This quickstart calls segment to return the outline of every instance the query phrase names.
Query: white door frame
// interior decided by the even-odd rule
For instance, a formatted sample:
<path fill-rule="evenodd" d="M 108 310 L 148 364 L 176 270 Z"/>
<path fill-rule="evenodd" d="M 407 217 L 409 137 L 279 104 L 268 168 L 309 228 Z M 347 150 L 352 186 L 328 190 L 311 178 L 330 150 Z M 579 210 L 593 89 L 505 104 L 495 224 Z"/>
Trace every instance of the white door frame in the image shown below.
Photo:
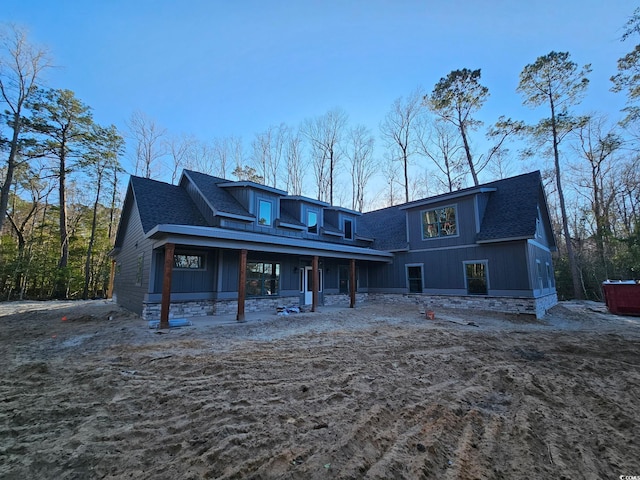
<path fill-rule="evenodd" d="M 306 266 L 301 269 L 301 289 L 304 295 L 304 305 L 311 305 L 313 300 L 312 283 L 311 281 L 313 268 L 310 266 Z M 322 269 L 319 269 L 319 284 L 318 293 L 322 292 L 323 286 L 323 276 Z"/>

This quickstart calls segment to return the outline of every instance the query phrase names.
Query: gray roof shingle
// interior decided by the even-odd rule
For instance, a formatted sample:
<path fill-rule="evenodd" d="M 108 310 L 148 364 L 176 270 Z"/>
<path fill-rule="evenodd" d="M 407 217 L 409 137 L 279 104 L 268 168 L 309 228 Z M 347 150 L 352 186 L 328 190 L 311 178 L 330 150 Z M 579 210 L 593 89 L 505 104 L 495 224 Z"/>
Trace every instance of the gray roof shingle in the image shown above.
<path fill-rule="evenodd" d="M 484 186 L 498 188 L 490 194 L 481 225 L 481 229 L 477 236 L 477 241 L 485 241 L 512 238 L 534 237 L 536 230 L 536 220 L 538 216 L 538 207 L 541 196 L 541 176 L 539 171 L 533 172 L 489 183 Z"/>
<path fill-rule="evenodd" d="M 393 206 L 382 209 L 365 213 L 357 220 L 357 234 L 361 236 L 374 239 L 371 248 L 388 251 L 395 250 L 401 250 L 407 248 L 406 227 L 406 213 L 398 208 L 400 206 Z"/>
<path fill-rule="evenodd" d="M 253 217 L 230 193 L 217 185 L 221 183 L 229 183 L 229 180 L 189 170 L 184 170 L 183 173 L 189 177 L 202 194 L 217 211 L 229 214 L 242 216 Z"/>
<path fill-rule="evenodd" d="M 141 177 L 132 176 L 130 182 L 137 205 L 144 232 L 146 233 L 159 224 L 193 225 L 200 226 L 207 226 L 206 222 L 187 193 L 181 187 Z"/>

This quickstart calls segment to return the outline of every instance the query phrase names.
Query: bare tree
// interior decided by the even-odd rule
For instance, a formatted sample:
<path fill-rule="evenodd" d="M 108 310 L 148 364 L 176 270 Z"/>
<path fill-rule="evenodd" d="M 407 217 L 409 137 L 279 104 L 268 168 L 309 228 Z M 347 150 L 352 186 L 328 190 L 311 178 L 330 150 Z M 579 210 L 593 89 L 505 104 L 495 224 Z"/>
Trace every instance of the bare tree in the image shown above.
<path fill-rule="evenodd" d="M 377 169 L 377 163 L 373 156 L 374 143 L 375 141 L 369 129 L 362 125 L 358 125 L 348 131 L 347 137 L 345 153 L 350 165 L 351 183 L 351 209 L 362 212 L 364 208 L 364 199 L 366 187 L 369 181 Z"/>
<path fill-rule="evenodd" d="M 0 191 L 0 233 L 6 216 L 10 190 L 12 185 L 14 172 L 19 162 L 21 135 L 23 128 L 25 104 L 37 90 L 42 72 L 51 65 L 48 53 L 45 49 L 30 44 L 25 31 L 15 26 L 10 26 L 0 33 L 0 101 L 7 109 L 8 123 L 11 133 L 8 142 L 9 152 L 6 162 L 5 174 Z"/>
<path fill-rule="evenodd" d="M 193 148 L 195 141 L 193 137 L 183 135 L 179 136 L 171 136 L 166 139 L 165 147 L 171 160 L 171 183 L 175 184 L 178 179 L 178 174 L 180 170 L 187 167 L 189 160 L 189 155 Z"/>
<path fill-rule="evenodd" d="M 615 127 L 608 127 L 606 117 L 592 117 L 573 132 L 575 137 L 574 148 L 588 164 L 588 173 L 584 176 L 582 168 L 578 168 L 573 178 L 577 179 L 578 192 L 586 196 L 588 201 L 595 225 L 595 238 L 597 256 L 603 270 L 604 278 L 608 278 L 607 246 L 611 231 L 611 222 L 610 211 L 618 192 L 617 180 L 619 176 L 616 167 L 616 153 L 621 149 L 623 142 Z"/>
<path fill-rule="evenodd" d="M 154 173 L 153 171 L 155 163 L 166 154 L 166 146 L 163 140 L 166 134 L 166 130 L 160 127 L 156 122 L 141 111 L 135 111 L 131 116 L 127 124 L 131 136 L 135 143 L 135 175 L 141 174 L 146 178 L 151 178 Z"/>
<path fill-rule="evenodd" d="M 348 119 L 347 115 L 342 109 L 336 108 L 321 116 L 303 122 L 302 131 L 309 142 L 313 166 L 313 171 L 317 186 L 318 200 L 323 200 L 333 204 L 334 198 L 334 190 L 341 151 L 341 142 Z"/>
<path fill-rule="evenodd" d="M 399 174 L 397 165 L 393 157 L 386 156 L 384 163 L 382 165 L 382 172 L 386 183 L 385 200 L 385 206 L 392 206 L 397 204 L 399 200 L 397 195 L 396 186 L 399 182 L 398 181 Z"/>
<path fill-rule="evenodd" d="M 417 126 L 416 144 L 418 153 L 429 159 L 436 168 L 443 175 L 434 175 L 445 191 L 451 192 L 461 188 L 466 173 L 464 167 L 465 159 L 462 145 L 459 141 L 459 137 L 454 127 L 440 119 L 424 115 L 420 117 Z"/>
<path fill-rule="evenodd" d="M 416 138 L 415 123 L 421 108 L 421 95 L 418 89 L 416 90 L 405 99 L 401 97 L 395 100 L 390 110 L 381 124 L 380 129 L 383 138 L 386 142 L 393 160 L 398 161 L 402 164 L 404 179 L 405 201 L 409 202 L 410 198 L 409 191 L 409 166 L 411 157 L 415 152 L 416 144 Z"/>
<path fill-rule="evenodd" d="M 302 195 L 303 189 L 303 184 L 306 171 L 302 156 L 302 138 L 299 130 L 290 130 L 287 136 L 285 147 L 285 155 L 287 172 L 286 185 L 286 190 L 293 195 Z"/>
<path fill-rule="evenodd" d="M 252 159 L 257 170 L 265 180 L 266 184 L 276 188 L 284 153 L 284 148 L 287 132 L 287 127 L 283 124 L 276 126 L 270 126 L 263 132 L 256 134 L 252 144 Z"/>
<path fill-rule="evenodd" d="M 225 179 L 229 173 L 229 171 L 234 164 L 239 164 L 236 160 L 236 150 L 240 145 L 240 153 L 241 151 L 241 147 L 240 140 L 237 137 L 229 136 L 225 137 L 215 138 L 212 145 L 213 160 L 215 165 L 215 175 Z"/>

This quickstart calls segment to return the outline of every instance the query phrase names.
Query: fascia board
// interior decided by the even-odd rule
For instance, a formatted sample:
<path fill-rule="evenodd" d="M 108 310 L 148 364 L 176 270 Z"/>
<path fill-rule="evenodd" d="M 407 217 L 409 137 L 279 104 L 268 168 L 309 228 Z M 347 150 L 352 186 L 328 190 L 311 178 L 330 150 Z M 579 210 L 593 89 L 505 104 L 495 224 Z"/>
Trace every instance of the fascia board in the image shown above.
<path fill-rule="evenodd" d="M 251 232 L 246 232 L 215 227 L 185 226 L 180 225 L 163 224 L 155 226 L 145 237 L 147 238 L 163 240 L 160 244 L 169 242 L 164 236 L 169 237 L 173 235 L 198 237 L 189 240 L 189 245 L 218 246 L 229 248 L 248 248 L 279 253 L 288 253 L 311 254 L 315 252 L 323 256 L 329 253 L 333 256 L 391 262 L 393 258 L 392 253 L 372 249 L 296 238 L 272 236 Z M 239 247 L 239 241 L 244 245 Z M 184 241 L 184 238 L 180 239 L 177 241 Z"/>
<path fill-rule="evenodd" d="M 188 180 L 198 193 L 200 197 L 210 209 L 213 216 L 217 216 L 235 219 L 251 222 L 255 221 L 255 218 L 242 215 L 233 214 L 218 210 L 209 200 L 203 193 L 196 183 L 187 172 L 183 172 L 183 178 L 187 178 Z"/>
<path fill-rule="evenodd" d="M 518 237 L 508 237 L 492 239 L 478 240 L 475 242 L 479 244 L 498 243 L 512 241 L 530 240 L 534 237 L 528 236 L 522 236 Z"/>
<path fill-rule="evenodd" d="M 413 208 L 420 207 L 436 203 L 447 202 L 451 200 L 457 199 L 483 193 L 498 191 L 496 187 L 482 187 L 480 188 L 476 188 L 469 190 L 450 193 L 422 200 L 415 201 L 398 207 L 401 210 L 405 210 Z"/>

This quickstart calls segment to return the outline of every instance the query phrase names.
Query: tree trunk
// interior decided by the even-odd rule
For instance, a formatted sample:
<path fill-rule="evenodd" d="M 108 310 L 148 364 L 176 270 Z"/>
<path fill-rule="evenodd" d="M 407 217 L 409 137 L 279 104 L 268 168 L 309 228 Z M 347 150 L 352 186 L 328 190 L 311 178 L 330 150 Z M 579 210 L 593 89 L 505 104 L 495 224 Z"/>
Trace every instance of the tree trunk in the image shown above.
<path fill-rule="evenodd" d="M 477 174 L 475 168 L 467 137 L 466 130 L 463 123 L 462 124 L 462 119 L 459 119 L 460 131 L 463 142 L 465 152 L 470 171 L 474 182 L 474 186 L 478 186 L 479 182 Z"/>
<path fill-rule="evenodd" d="M 574 299 L 583 299 L 583 292 L 579 272 L 571 239 L 568 223 L 568 219 L 562 185 L 561 178 L 561 171 L 559 157 L 558 144 L 559 144 L 553 97 L 554 96 L 550 95 L 551 119 L 554 159 L 556 178 L 556 183 L 561 211 L 563 231 L 565 238 L 567 253 L 571 273 L 574 295 Z"/>
<path fill-rule="evenodd" d="M 19 136 L 22 124 L 20 112 L 19 111 L 13 115 L 13 132 L 10 147 L 9 156 L 7 162 L 7 167 L 4 182 L 0 190 L 0 233 L 2 230 L 8 206 L 8 201 L 16 165 L 16 161 L 18 150 L 18 144 Z"/>
<path fill-rule="evenodd" d="M 68 283 L 67 279 L 68 275 L 67 269 L 68 265 L 69 253 L 68 224 L 67 215 L 66 192 L 66 147 L 64 139 L 60 147 L 59 160 L 59 211 L 60 257 L 58 264 L 58 277 L 56 280 L 56 285 L 54 291 L 54 298 L 67 298 L 68 294 Z"/>
<path fill-rule="evenodd" d="M 97 210 L 100 196 L 102 177 L 102 171 L 98 171 L 96 196 L 93 207 L 93 211 L 91 231 L 87 252 L 85 264 L 85 278 L 82 298 L 86 300 L 88 297 L 89 286 L 91 278 L 91 263 L 93 246 L 95 239 L 95 235 L 97 223 Z"/>

